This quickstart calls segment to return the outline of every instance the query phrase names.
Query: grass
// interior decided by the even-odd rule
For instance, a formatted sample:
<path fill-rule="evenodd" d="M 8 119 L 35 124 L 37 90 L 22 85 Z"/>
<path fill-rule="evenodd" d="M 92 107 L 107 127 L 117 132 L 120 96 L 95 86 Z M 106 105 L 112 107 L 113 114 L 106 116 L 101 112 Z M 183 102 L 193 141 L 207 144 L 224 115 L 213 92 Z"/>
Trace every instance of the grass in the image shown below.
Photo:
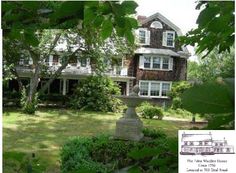
<path fill-rule="evenodd" d="M 6 173 L 16 172 L 16 170 L 12 171 L 11 168 L 14 167 L 20 170 L 22 160 L 27 163 L 33 152 L 35 154 L 37 170 L 47 170 L 44 172 L 51 172 L 55 173 L 59 172 L 60 158 L 59 151 L 61 146 L 72 136 L 92 136 L 103 133 L 113 134 L 115 130 L 115 123 L 121 116 L 121 114 L 94 112 L 80 112 L 72 110 L 60 109 L 41 109 L 33 116 L 27 115 L 18 110 L 9 110 L 4 110 L 3 119 L 3 147 L 4 155 L 3 153 L 4 164 L 3 168 Z M 165 132 L 169 136 L 177 136 L 177 131 L 180 129 L 187 129 L 193 126 L 189 122 L 156 120 L 143 119 L 144 127 L 154 128 Z"/>

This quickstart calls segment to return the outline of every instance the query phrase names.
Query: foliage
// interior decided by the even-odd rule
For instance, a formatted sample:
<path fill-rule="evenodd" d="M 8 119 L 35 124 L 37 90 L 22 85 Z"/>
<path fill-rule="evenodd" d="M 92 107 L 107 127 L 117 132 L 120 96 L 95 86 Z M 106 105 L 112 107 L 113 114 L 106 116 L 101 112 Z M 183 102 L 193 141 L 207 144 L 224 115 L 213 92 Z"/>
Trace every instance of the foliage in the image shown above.
<path fill-rule="evenodd" d="M 113 95 L 119 95 L 120 93 L 119 87 L 108 77 L 98 76 L 90 76 L 85 79 L 81 81 L 75 91 L 74 90 L 73 98 L 71 98 L 71 106 L 76 109 L 85 110 L 89 110 L 106 112 L 111 111 L 118 111 L 119 106 L 121 105 L 121 101 L 114 97 Z"/>
<path fill-rule="evenodd" d="M 169 95 L 172 99 L 172 103 L 171 108 L 174 109 L 182 108 L 182 102 L 180 96 L 184 91 L 191 87 L 191 84 L 189 82 L 185 81 L 181 81 L 177 82 L 174 82 L 171 88 L 171 93 L 170 91 Z"/>
<path fill-rule="evenodd" d="M 214 48 L 218 48 L 219 53 L 223 52 L 227 50 L 229 52 L 234 43 L 234 20 L 235 22 L 234 15 L 234 1 L 217 1 L 219 2 L 211 1 L 199 1 L 195 9 L 201 10 L 201 11 L 196 22 L 198 24 L 198 28 L 190 31 L 184 37 L 180 37 L 181 42 L 187 45 L 189 44 L 193 46 L 197 43 L 197 48 L 196 52 L 199 53 L 206 52 L 203 57 L 207 56 Z M 218 27 L 223 26 L 225 27 Z"/>
<path fill-rule="evenodd" d="M 174 99 L 173 97 L 171 108 L 175 110 L 179 109 L 177 108 L 182 108 L 182 101 L 180 97 L 175 97 Z"/>
<path fill-rule="evenodd" d="M 182 96 L 183 103 L 183 107 L 189 111 L 193 113 L 210 114 L 211 119 L 210 120 L 209 124 L 209 128 L 213 128 L 216 129 L 221 128 L 221 126 L 229 126 L 233 128 L 234 121 L 234 117 L 232 116 L 234 113 L 234 80 L 230 79 L 226 80 L 221 80 L 217 82 L 212 82 L 206 83 L 199 85 L 197 85 L 184 92 Z"/>
<path fill-rule="evenodd" d="M 186 109 L 194 113 L 227 113 L 232 112 L 234 111 L 233 102 L 226 84 L 212 83 L 206 83 L 201 85 L 197 85 L 191 88 L 184 93 L 182 97 L 183 101 L 183 104 Z"/>
<path fill-rule="evenodd" d="M 88 138 L 76 137 L 78 138 L 71 138 L 63 147 L 61 153 L 61 170 L 63 173 L 72 172 L 86 172 L 84 171 L 91 172 L 106 172 L 106 170 L 105 166 L 94 161 L 92 159 L 89 152 L 90 152 L 92 145 L 92 140 Z"/>
<path fill-rule="evenodd" d="M 4 45 L 3 50 L 4 60 L 7 66 L 14 64 L 14 74 L 20 83 L 19 75 L 15 69 L 19 62 L 20 58 L 27 60 L 32 59 L 33 63 L 32 67 L 33 71 L 31 83 L 29 90 L 30 90 L 27 101 L 28 107 L 32 107 L 31 98 L 34 98 L 37 90 L 39 75 L 43 76 L 47 71 L 47 77 L 51 77 L 48 81 L 41 89 L 39 93 L 43 93 L 53 81 L 56 78 L 61 74 L 62 70 L 66 67 L 70 60 L 75 59 L 80 55 L 81 58 L 90 58 L 92 70 L 96 72 L 96 69 L 103 70 L 102 65 L 105 59 L 110 59 L 119 57 L 123 53 L 127 54 L 131 45 L 134 41 L 132 30 L 138 27 L 137 21 L 130 15 L 135 14 L 135 10 L 137 6 L 136 2 L 130 1 L 119 2 L 113 1 L 98 1 L 94 2 L 86 1 L 76 1 L 72 2 L 68 1 L 61 2 L 57 1 L 51 2 L 43 2 L 39 1 L 31 2 L 20 1 L 16 3 L 12 2 L 3 2 L 2 6 Z M 57 70 L 47 70 L 42 71 L 46 68 L 44 63 L 51 54 L 57 52 L 56 48 L 61 40 L 66 44 L 65 49 L 59 53 L 63 63 Z M 119 41 L 119 45 L 116 52 L 116 46 Z M 128 48 L 123 51 L 124 47 Z"/>
<path fill-rule="evenodd" d="M 38 157 L 37 156 L 33 156 L 33 152 L 32 155 L 24 153 L 18 152 L 4 152 L 3 155 L 3 163 L 5 172 L 14 172 L 21 173 L 30 172 L 40 173 L 44 171 L 45 171 L 45 167 L 41 164 Z"/>
<path fill-rule="evenodd" d="M 26 95 L 27 90 L 24 88 L 23 87 L 21 98 L 21 105 L 24 112 L 28 114 L 34 114 L 38 106 L 38 94 L 36 93 L 32 99 L 32 102 L 28 103 L 27 98 L 28 100 L 27 93 Z"/>
<path fill-rule="evenodd" d="M 192 118 L 193 114 L 190 112 L 184 109 L 179 108 L 175 109 L 172 109 L 170 108 L 168 109 L 164 112 L 165 117 L 166 116 L 180 118 L 188 119 Z M 198 115 L 198 118 L 200 118 L 200 114 L 196 114 Z M 182 105 L 182 102 L 181 103 Z"/>
<path fill-rule="evenodd" d="M 109 135 L 102 135 L 95 137 L 91 138 L 87 138 L 75 137 L 70 140 L 62 147 L 61 154 L 61 167 L 64 172 L 79 172 L 84 167 L 84 163 L 87 163 L 86 168 L 86 172 L 93 172 L 93 165 L 100 165 L 100 168 L 97 168 L 96 172 L 103 171 L 104 173 L 109 172 L 113 172 L 117 170 L 121 170 L 128 167 L 130 168 L 134 165 L 146 172 L 156 171 L 160 169 L 176 170 L 177 166 L 177 146 L 172 143 L 177 143 L 176 139 L 171 139 L 167 138 L 164 134 L 157 131 L 151 130 L 146 129 L 144 132 L 145 136 L 150 138 L 149 140 L 137 142 L 133 141 L 125 141 L 110 139 Z M 163 160 L 163 163 L 155 163 L 168 156 L 168 160 Z"/>
<path fill-rule="evenodd" d="M 151 119 L 155 116 L 157 116 L 159 120 L 163 120 L 162 119 L 164 115 L 162 109 L 156 106 L 154 106 L 148 102 L 145 102 L 141 104 L 142 105 L 138 107 L 137 110 L 143 118 L 147 118 Z"/>
<path fill-rule="evenodd" d="M 122 3 L 114 1 L 98 1 L 94 2 L 84 1 L 76 1 L 72 2 L 68 1 L 60 2 L 55 1 L 53 2 L 46 2 L 40 1 L 30 2 L 26 2 L 21 2 L 14 3 L 10 2 L 3 2 L 2 7 L 2 17 L 3 21 L 2 28 L 7 29 L 11 29 L 9 33 L 14 33 L 14 29 L 24 28 L 27 30 L 31 30 L 35 28 L 42 29 L 55 29 L 83 28 L 90 27 L 96 29 L 103 39 L 107 38 L 112 34 L 113 27 L 120 36 L 125 36 L 129 42 L 134 43 L 134 37 L 132 33 L 132 29 L 138 27 L 137 21 L 129 15 L 135 14 L 135 10 L 138 4 L 133 1 L 123 1 Z M 37 40 L 35 36 L 30 32 L 25 35 L 31 43 L 35 43 L 37 46 Z"/>
<path fill-rule="evenodd" d="M 189 61 L 188 64 L 188 73 L 187 71 L 188 76 L 188 80 L 205 82 L 209 81 L 213 81 L 217 79 L 219 77 L 226 78 L 230 78 L 234 77 L 234 64 L 235 60 L 234 59 L 234 55 L 235 51 L 233 47 L 231 47 L 231 51 L 230 53 L 226 52 L 218 53 L 218 49 L 215 49 L 210 53 L 204 59 L 200 59 L 199 58 L 197 62 Z"/>
<path fill-rule="evenodd" d="M 172 84 L 171 91 L 169 94 L 170 97 L 173 98 L 178 97 L 186 90 L 191 87 L 191 84 L 189 82 L 185 81 L 177 81 L 179 82 L 175 82 Z"/>

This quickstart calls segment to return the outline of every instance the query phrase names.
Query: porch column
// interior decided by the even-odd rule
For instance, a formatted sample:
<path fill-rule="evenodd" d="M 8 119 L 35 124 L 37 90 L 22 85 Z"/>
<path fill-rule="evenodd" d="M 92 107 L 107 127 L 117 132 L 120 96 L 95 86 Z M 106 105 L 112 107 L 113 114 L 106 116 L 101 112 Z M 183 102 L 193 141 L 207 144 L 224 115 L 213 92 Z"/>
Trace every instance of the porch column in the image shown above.
<path fill-rule="evenodd" d="M 66 95 L 66 80 L 67 79 L 63 78 L 63 95 Z"/>
<path fill-rule="evenodd" d="M 129 93 L 129 88 L 130 82 L 128 80 L 126 83 L 126 94 L 128 97 Z"/>

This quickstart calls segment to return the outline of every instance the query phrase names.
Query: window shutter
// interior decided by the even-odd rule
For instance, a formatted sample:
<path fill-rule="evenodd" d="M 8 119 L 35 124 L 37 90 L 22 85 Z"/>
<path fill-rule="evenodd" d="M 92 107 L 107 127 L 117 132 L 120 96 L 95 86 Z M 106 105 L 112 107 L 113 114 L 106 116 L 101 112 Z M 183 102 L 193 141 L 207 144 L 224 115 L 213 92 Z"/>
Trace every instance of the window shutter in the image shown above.
<path fill-rule="evenodd" d="M 172 71 L 173 69 L 173 58 L 169 58 L 169 70 Z"/>
<path fill-rule="evenodd" d="M 149 45 L 150 45 L 150 31 L 147 30 L 146 33 L 146 44 Z"/>
<path fill-rule="evenodd" d="M 162 45 L 163 46 L 167 46 L 167 32 L 163 32 Z"/>
<path fill-rule="evenodd" d="M 144 69 L 144 56 L 140 56 L 139 59 L 139 67 L 140 69 Z"/>
<path fill-rule="evenodd" d="M 136 43 L 139 43 L 139 29 L 136 29 L 135 32 L 135 39 Z"/>

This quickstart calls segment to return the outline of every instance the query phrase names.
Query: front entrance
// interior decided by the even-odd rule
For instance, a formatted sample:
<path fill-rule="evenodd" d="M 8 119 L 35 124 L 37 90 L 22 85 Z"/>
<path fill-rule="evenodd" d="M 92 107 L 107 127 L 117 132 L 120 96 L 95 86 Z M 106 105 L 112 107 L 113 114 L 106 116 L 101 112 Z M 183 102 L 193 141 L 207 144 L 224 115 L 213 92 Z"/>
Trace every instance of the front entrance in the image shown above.
<path fill-rule="evenodd" d="M 126 85 L 127 83 L 126 82 L 116 81 L 116 82 L 118 85 L 121 91 L 121 95 L 126 95 L 127 94 L 126 91 Z"/>

